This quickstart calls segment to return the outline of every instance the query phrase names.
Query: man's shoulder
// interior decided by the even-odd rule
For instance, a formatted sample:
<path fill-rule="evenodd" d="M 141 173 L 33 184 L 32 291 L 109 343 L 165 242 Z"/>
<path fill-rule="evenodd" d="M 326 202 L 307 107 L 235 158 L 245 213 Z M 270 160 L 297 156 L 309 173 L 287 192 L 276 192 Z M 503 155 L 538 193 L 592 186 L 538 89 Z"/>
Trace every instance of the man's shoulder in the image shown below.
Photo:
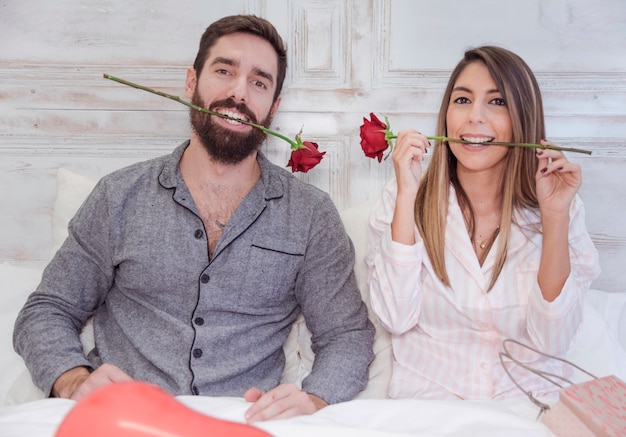
<path fill-rule="evenodd" d="M 179 158 L 178 156 L 179 147 L 171 153 L 162 155 L 145 160 L 136 162 L 116 170 L 104 176 L 102 180 L 105 184 L 119 187 L 122 186 L 132 185 L 142 181 L 156 181 L 165 168 L 172 168 L 174 172 L 177 167 Z"/>
<path fill-rule="evenodd" d="M 127 177 L 135 177 L 141 174 L 148 173 L 164 166 L 163 165 L 165 156 L 160 156 L 147 160 L 136 162 L 115 170 L 103 177 L 103 179 L 116 180 L 123 179 Z"/>
<path fill-rule="evenodd" d="M 286 181 L 287 186 L 290 192 L 295 193 L 301 193 L 306 194 L 308 199 L 314 198 L 320 201 L 329 199 L 329 194 L 318 187 L 308 182 L 303 181 L 299 179 L 295 176 L 286 172 L 288 177 Z"/>

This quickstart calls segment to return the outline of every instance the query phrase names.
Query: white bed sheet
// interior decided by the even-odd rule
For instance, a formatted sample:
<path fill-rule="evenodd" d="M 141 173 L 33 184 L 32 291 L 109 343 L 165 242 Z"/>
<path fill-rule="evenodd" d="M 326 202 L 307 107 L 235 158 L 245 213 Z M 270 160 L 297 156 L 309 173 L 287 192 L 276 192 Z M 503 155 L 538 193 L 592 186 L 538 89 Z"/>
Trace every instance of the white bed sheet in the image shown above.
<path fill-rule="evenodd" d="M 292 437 L 323 436 L 327 437 L 435 436 L 446 437 L 467 436 L 548 437 L 553 435 L 545 425 L 536 419 L 538 408 L 522 397 L 503 401 L 435 401 L 413 400 L 356 400 L 330 406 L 310 416 L 302 416 L 290 419 L 257 423 L 256 426 L 277 437 Z M 53 437 L 64 417 L 76 403 L 72 401 L 59 399 L 45 399 L 0 409 L 0 436 L 5 437 Z M 243 423 L 243 415 L 249 404 L 242 399 L 180 396 L 178 400 L 189 408 L 213 417 Z"/>

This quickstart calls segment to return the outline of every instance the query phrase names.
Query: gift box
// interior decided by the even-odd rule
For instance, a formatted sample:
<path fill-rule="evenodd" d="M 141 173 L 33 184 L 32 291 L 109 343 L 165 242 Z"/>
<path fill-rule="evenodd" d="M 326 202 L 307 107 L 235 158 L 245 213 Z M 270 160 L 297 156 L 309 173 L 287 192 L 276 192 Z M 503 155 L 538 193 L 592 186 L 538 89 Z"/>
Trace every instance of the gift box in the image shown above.
<path fill-rule="evenodd" d="M 604 436 L 611 437 L 626 436 L 626 383 L 615 376 L 606 376 L 570 386 L 562 389 L 559 395 L 559 401 L 543 414 L 542 420 L 557 436 L 570 437 Z"/>

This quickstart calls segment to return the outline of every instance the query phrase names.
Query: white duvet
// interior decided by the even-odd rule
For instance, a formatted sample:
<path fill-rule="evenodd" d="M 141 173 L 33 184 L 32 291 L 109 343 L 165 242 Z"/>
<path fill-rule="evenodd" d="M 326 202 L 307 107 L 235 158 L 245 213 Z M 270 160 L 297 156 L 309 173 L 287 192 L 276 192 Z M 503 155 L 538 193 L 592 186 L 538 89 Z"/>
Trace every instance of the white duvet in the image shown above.
<path fill-rule="evenodd" d="M 259 423 L 255 425 L 274 436 L 304 437 L 311 436 L 371 437 L 384 436 L 502 436 L 512 437 L 521 436 L 551 436 L 549 429 L 540 421 L 535 420 L 539 410 L 523 397 L 504 401 L 434 401 L 412 400 L 356 400 L 327 407 L 313 415 Z M 76 402 L 60 399 L 46 399 L 0 409 L 0 435 L 4 437 L 53 437 L 60 423 Z M 176 399 L 188 407 L 214 417 L 243 423 L 243 415 L 249 404 L 240 398 L 217 398 L 190 396 L 181 396 Z M 89 430 L 85 430 L 85 435 L 89 436 Z"/>

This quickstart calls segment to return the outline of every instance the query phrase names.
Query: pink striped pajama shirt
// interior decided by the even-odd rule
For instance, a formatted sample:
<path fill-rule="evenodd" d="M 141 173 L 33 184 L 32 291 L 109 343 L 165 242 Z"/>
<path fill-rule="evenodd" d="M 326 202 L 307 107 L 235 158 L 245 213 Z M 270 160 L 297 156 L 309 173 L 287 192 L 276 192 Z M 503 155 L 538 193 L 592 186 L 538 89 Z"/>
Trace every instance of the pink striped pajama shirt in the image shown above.
<path fill-rule="evenodd" d="M 494 265 L 497 240 L 481 267 L 473 248 L 452 186 L 445 238 L 445 262 L 452 287 L 447 287 L 436 277 L 419 233 L 415 227 L 416 244 L 409 246 L 392 241 L 390 225 L 393 215 L 397 183 L 392 179 L 370 215 L 368 253 L 366 257 L 372 308 L 382 324 L 392 335 L 394 365 L 389 395 L 395 398 L 446 398 L 483 399 L 513 396 L 522 394 L 505 373 L 498 358 L 504 338 L 513 338 L 550 354 L 565 355 L 582 322 L 584 295 L 600 272 L 597 252 L 586 230 L 583 205 L 578 195 L 571 205 L 569 233 L 571 272 L 559 297 L 552 302 L 544 301 L 537 283 L 537 275 L 541 252 L 541 235 L 534 231 L 541 221 L 531 211 L 515 216 L 520 226 L 512 225 L 507 260 L 495 286 L 486 293 Z M 511 372 L 525 389 L 541 395 L 556 390 L 555 386 L 508 362 Z M 562 374 L 562 365 L 554 360 L 550 362 L 533 353 L 511 347 L 512 352 L 534 367 Z"/>

